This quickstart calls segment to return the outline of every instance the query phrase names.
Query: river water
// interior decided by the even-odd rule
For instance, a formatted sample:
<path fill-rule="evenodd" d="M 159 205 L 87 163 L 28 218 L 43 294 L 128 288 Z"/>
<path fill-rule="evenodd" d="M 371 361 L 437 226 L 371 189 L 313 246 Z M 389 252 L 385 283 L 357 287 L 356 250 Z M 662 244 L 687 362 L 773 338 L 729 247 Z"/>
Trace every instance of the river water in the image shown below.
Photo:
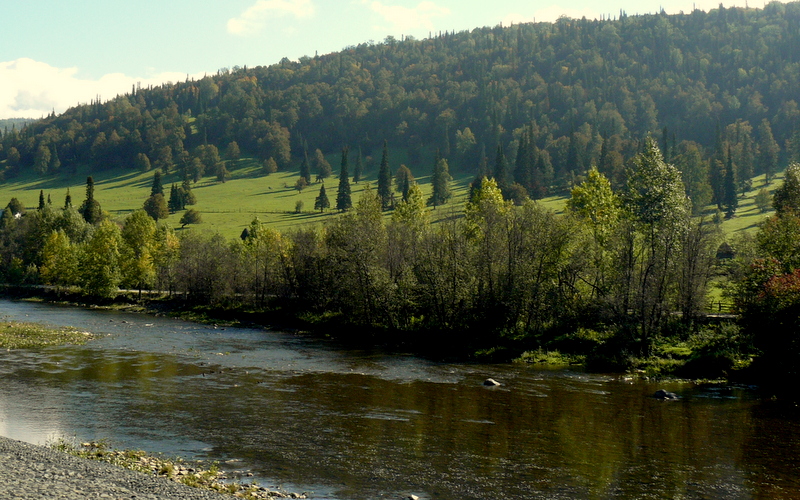
<path fill-rule="evenodd" d="M 0 300 L 0 313 L 8 319 L 74 326 L 99 336 L 86 345 L 0 352 L 0 435 L 40 444 L 62 437 L 79 441 L 106 439 L 113 445 L 220 462 L 225 469 L 249 472 L 261 485 L 312 492 L 315 499 L 401 498 L 413 494 L 425 499 L 556 498 L 572 499 L 639 498 L 775 499 L 800 497 L 800 412 L 796 407 L 765 400 L 750 388 L 630 381 L 623 376 L 534 369 L 516 365 L 458 365 L 434 363 L 416 357 L 348 349 L 317 338 L 257 329 L 217 328 L 161 317 Z M 649 397 L 660 387 L 679 393 L 679 401 L 660 401 Z M 489 389 L 481 384 L 487 376 L 503 384 Z"/>

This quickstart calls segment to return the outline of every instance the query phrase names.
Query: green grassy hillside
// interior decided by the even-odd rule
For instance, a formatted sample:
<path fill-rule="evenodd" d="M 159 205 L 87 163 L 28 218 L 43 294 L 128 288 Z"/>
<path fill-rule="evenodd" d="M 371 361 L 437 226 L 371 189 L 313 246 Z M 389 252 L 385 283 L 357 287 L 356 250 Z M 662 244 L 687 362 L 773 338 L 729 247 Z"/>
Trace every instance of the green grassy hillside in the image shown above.
<path fill-rule="evenodd" d="M 219 233 L 226 237 L 238 236 L 256 215 L 262 221 L 284 231 L 306 224 L 322 224 L 338 214 L 334 209 L 321 213 L 313 209 L 321 184 L 314 182 L 301 192 L 293 188 L 298 176 L 297 169 L 266 175 L 253 158 L 243 158 L 235 164 L 227 162 L 231 177 L 226 183 L 219 183 L 214 176 L 207 176 L 192 186 L 198 202 L 192 207 L 202 214 L 202 223 L 195 227 L 199 230 Z M 15 196 L 29 209 L 34 209 L 38 204 L 40 189 L 57 206 L 62 207 L 68 188 L 75 206 L 79 206 L 85 196 L 85 182 L 88 175 L 92 175 L 95 181 L 95 197 L 110 216 L 120 222 L 133 211 L 141 208 L 151 189 L 153 172 L 132 172 L 125 168 L 96 173 L 80 167 L 75 173 L 50 176 L 23 175 L 0 184 L 0 204 L 4 205 Z M 739 207 L 734 217 L 723 221 L 722 230 L 731 235 L 741 231 L 753 231 L 771 212 L 761 213 L 753 200 L 761 188 L 765 187 L 772 193 L 782 182 L 783 174 L 779 173 L 770 185 L 765 186 L 763 175 L 753 178 L 753 189 L 740 198 Z M 473 178 L 471 174 L 455 173 L 452 185 L 454 196 L 447 205 L 431 210 L 433 222 L 448 216 L 454 211 L 460 212 L 466 202 L 469 185 Z M 353 202 L 356 203 L 366 184 L 376 185 L 377 169 L 373 167 L 359 184 L 351 184 Z M 552 196 L 539 201 L 546 207 L 557 213 L 563 212 L 566 200 L 565 196 Z M 334 175 L 324 181 L 331 205 L 335 205 L 338 177 Z M 166 197 L 172 183 L 181 184 L 180 173 L 173 172 L 162 177 Z M 179 229 L 182 212 L 178 212 L 160 222 Z M 427 198 L 430 194 L 431 186 L 427 175 L 416 178 Z M 717 208 L 709 206 L 703 214 L 712 218 Z M 328 161 L 338 169 L 338 158 L 329 157 Z M 296 212 L 297 201 L 303 202 L 302 211 Z M 393 168 L 400 163 L 392 161 Z"/>
<path fill-rule="evenodd" d="M 314 210 L 314 204 L 321 184 L 314 182 L 301 192 L 293 188 L 299 173 L 295 170 L 266 175 L 255 160 L 246 157 L 235 165 L 227 164 L 232 177 L 223 184 L 210 175 L 192 185 L 198 203 L 192 207 L 201 213 L 203 222 L 195 227 L 199 230 L 217 232 L 227 237 L 238 236 L 254 217 L 280 230 L 287 230 L 303 224 L 320 224 L 336 216 L 338 211 L 328 210 L 323 213 Z M 85 197 L 85 183 L 88 175 L 92 175 L 95 181 L 95 198 L 114 220 L 121 221 L 134 210 L 140 209 L 150 193 L 154 172 L 132 172 L 120 169 L 96 173 L 80 167 L 76 173 L 42 177 L 31 175 L 21 176 L 0 184 L 0 202 L 3 206 L 13 197 L 17 198 L 29 209 L 37 208 L 40 190 L 57 206 L 63 206 L 68 188 L 74 205 L 78 207 Z M 461 210 L 465 202 L 472 175 L 455 175 L 452 185 L 454 196 L 448 204 L 432 211 L 432 219 L 436 220 L 446 216 L 454 209 Z M 357 202 L 362 191 L 368 183 L 376 187 L 376 171 L 368 171 L 360 184 L 351 184 L 353 203 Z M 324 182 L 331 205 L 335 205 L 338 177 L 333 175 Z M 181 184 L 180 173 L 174 172 L 162 177 L 166 197 L 172 183 Z M 162 222 L 179 230 L 182 212 L 177 212 Z M 431 195 L 428 176 L 416 178 L 426 196 Z M 304 204 L 299 214 L 296 207 L 298 200 Z"/>

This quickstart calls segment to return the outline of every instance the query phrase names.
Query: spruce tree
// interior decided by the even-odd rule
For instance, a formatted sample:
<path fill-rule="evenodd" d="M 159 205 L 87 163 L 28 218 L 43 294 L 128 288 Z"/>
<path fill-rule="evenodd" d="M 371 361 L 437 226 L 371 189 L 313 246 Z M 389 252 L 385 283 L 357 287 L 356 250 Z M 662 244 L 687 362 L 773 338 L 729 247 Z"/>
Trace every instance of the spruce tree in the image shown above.
<path fill-rule="evenodd" d="M 44 195 L 43 190 L 40 190 L 39 197 L 38 209 L 40 210 L 44 208 L 45 206 L 45 199 Z"/>
<path fill-rule="evenodd" d="M 68 187 L 68 189 L 65 197 L 65 201 L 64 208 L 66 210 L 72 207 L 72 200 L 70 192 Z"/>
<path fill-rule="evenodd" d="M 336 205 L 337 210 L 346 211 L 352 207 L 351 190 L 349 181 L 348 162 L 348 158 L 349 148 L 345 146 L 342 150 L 341 166 L 339 180 Z"/>
<path fill-rule="evenodd" d="M 449 184 L 452 179 L 449 173 L 449 168 L 446 160 L 440 156 L 437 151 L 436 161 L 431 179 L 432 185 L 432 195 L 427 202 L 435 207 L 446 203 L 452 195 Z"/>
<path fill-rule="evenodd" d="M 724 203 L 726 215 L 727 218 L 731 218 L 734 214 L 738 207 L 738 203 L 735 166 L 733 162 L 730 146 L 728 148 L 728 155 L 725 171 L 724 194 Z"/>
<path fill-rule="evenodd" d="M 384 141 L 382 156 L 378 178 L 378 195 L 381 201 L 382 210 L 386 210 L 390 208 L 392 200 L 391 177 L 388 156 L 388 148 L 387 141 Z"/>
<path fill-rule="evenodd" d="M 92 176 L 88 176 L 86 183 L 86 198 L 79 209 L 79 211 L 88 224 L 95 224 L 99 223 L 102 217 L 102 213 L 100 205 L 94 198 L 94 182 Z"/>
<path fill-rule="evenodd" d="M 164 192 L 162 182 L 161 170 L 156 170 L 154 173 L 152 186 L 151 191 L 151 196 L 156 194 L 160 194 L 163 196 Z"/>
<path fill-rule="evenodd" d="M 502 145 L 498 144 L 496 151 L 496 155 L 493 176 L 499 188 L 505 192 L 510 186 L 510 182 L 508 172 L 507 162 Z"/>
<path fill-rule="evenodd" d="M 304 152 L 304 156 L 300 168 L 299 176 L 305 179 L 306 183 L 309 184 L 311 183 L 311 174 L 310 169 L 307 152 Z"/>
<path fill-rule="evenodd" d="M 315 200 L 314 208 L 322 213 L 326 209 L 330 207 L 330 202 L 326 192 L 324 182 L 320 188 L 319 193 Z"/>
<path fill-rule="evenodd" d="M 409 189 L 414 182 L 414 178 L 409 168 L 405 165 L 401 165 L 395 175 L 395 185 L 397 190 L 401 192 L 403 201 L 408 201 Z"/>

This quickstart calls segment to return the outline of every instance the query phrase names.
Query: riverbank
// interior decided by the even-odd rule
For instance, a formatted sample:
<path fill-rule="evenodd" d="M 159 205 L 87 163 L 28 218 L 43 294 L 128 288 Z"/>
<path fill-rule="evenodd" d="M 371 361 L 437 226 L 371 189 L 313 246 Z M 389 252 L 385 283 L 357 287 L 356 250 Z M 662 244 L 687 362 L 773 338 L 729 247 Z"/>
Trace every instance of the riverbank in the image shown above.
<path fill-rule="evenodd" d="M 181 500 L 218 500 L 229 495 L 250 500 L 287 498 L 302 499 L 306 495 L 272 491 L 254 484 L 223 483 L 224 474 L 214 467 L 203 469 L 179 460 L 171 460 L 136 451 L 111 450 L 99 443 L 88 443 L 75 447 L 61 442 L 50 448 L 17 441 L 0 436 L 0 468 L 3 472 L 3 480 L 0 484 L 0 498 L 37 499 L 50 497 L 65 500 L 95 498 Z"/>
<path fill-rule="evenodd" d="M 64 500 L 82 500 L 90 498 L 180 500 L 218 500 L 222 498 L 218 492 L 194 488 L 158 477 L 122 468 L 106 463 L 81 458 L 59 451 L 6 438 L 0 436 L 0 468 L 3 472 L 3 479 L 0 483 L 0 498 L 32 499 L 53 498 Z"/>
<path fill-rule="evenodd" d="M 337 315 L 315 315 L 281 307 L 257 310 L 237 305 L 199 305 L 186 302 L 179 296 L 121 291 L 113 298 L 94 299 L 75 293 L 44 287 L 6 287 L 5 295 L 10 298 L 50 302 L 56 304 L 144 313 L 212 325 L 267 329 L 289 332 L 307 332 L 318 337 L 333 340 L 345 347 L 376 348 L 387 352 L 412 353 L 435 361 L 495 363 L 519 362 L 538 366 L 582 368 L 596 373 L 617 372 L 657 380 L 670 378 L 694 380 L 728 381 L 742 383 L 757 383 L 762 380 L 751 366 L 759 354 L 753 350 L 750 340 L 742 334 L 733 317 L 715 318 L 692 332 L 660 337 L 652 343 L 649 355 L 638 354 L 635 341 L 614 334 L 613 330 L 603 331 L 579 328 L 542 343 L 534 350 L 530 350 L 531 342 L 503 337 L 497 339 L 497 345 L 488 349 L 465 342 L 459 342 L 440 332 L 408 331 L 401 335 L 379 329 L 356 328 Z"/>

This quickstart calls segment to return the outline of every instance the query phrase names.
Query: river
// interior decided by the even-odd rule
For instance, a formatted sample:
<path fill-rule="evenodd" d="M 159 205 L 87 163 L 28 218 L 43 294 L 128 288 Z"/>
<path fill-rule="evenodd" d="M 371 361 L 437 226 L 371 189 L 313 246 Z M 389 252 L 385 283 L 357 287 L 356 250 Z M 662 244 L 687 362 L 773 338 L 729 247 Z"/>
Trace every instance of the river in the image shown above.
<path fill-rule="evenodd" d="M 262 485 L 309 492 L 317 499 L 401 498 L 412 494 L 424 499 L 557 498 L 571 499 L 640 498 L 768 499 L 800 498 L 800 412 L 797 407 L 763 399 L 751 388 L 633 381 L 623 376 L 536 369 L 519 365 L 441 364 L 410 356 L 348 349 L 325 340 L 290 333 L 200 325 L 163 317 L 2 300 L 0 311 L 7 319 L 74 326 L 99 336 L 86 345 L 3 352 L 0 358 L 0 435 L 42 445 L 59 437 L 80 441 L 106 439 L 115 446 L 221 462 L 224 468 L 248 473 Z M 678 401 L 662 401 L 649 397 L 660 387 L 679 393 Z M 489 376 L 503 384 L 490 389 L 481 384 Z"/>

